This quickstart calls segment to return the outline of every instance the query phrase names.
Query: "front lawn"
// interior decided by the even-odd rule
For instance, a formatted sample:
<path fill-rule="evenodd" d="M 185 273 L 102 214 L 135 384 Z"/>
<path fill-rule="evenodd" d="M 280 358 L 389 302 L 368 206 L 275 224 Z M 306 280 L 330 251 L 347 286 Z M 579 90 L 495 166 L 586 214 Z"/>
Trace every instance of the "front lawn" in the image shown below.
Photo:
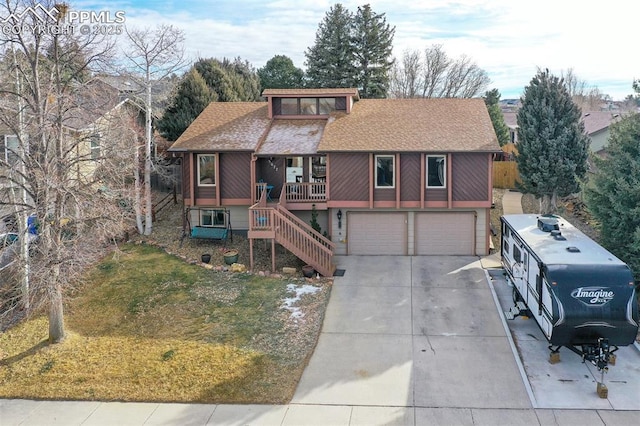
<path fill-rule="evenodd" d="M 110 254 L 89 274 L 86 283 L 67 299 L 65 319 L 68 337 L 62 344 L 47 345 L 47 323 L 44 317 L 34 318 L 0 334 L 0 397 L 7 398 L 225 403 L 285 403 L 289 401 L 317 340 L 330 290 L 330 281 L 307 282 L 298 278 L 285 279 L 216 272 L 189 264 L 158 249 L 144 245 L 127 245 L 119 252 Z"/>

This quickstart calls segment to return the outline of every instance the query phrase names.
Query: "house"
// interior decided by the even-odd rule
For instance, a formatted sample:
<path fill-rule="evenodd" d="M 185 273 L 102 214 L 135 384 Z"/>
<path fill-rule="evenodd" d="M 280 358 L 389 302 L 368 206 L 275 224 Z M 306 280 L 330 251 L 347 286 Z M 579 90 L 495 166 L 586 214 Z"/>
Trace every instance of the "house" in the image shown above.
<path fill-rule="evenodd" d="M 590 150 L 594 153 L 602 153 L 607 144 L 610 133 L 610 125 L 620 120 L 621 114 L 617 112 L 605 111 L 590 111 L 583 114 L 582 119 L 586 132 L 590 139 Z M 517 120 L 517 112 L 503 112 L 505 123 L 509 129 L 512 143 L 517 144 L 518 140 L 517 129 L 518 129 Z"/>
<path fill-rule="evenodd" d="M 190 226 L 225 226 L 222 211 L 227 212 L 235 230 L 246 230 L 252 246 L 255 239 L 269 239 L 284 246 L 324 275 L 333 274 L 332 255 L 486 255 L 489 250 L 489 213 L 492 202 L 492 162 L 494 154 L 500 150 L 484 101 L 479 99 L 359 99 L 357 89 L 267 89 L 262 93 L 267 102 L 211 103 L 168 150 L 183 159 L 182 194 Z M 314 232 L 308 224 L 314 211 L 323 233 Z"/>

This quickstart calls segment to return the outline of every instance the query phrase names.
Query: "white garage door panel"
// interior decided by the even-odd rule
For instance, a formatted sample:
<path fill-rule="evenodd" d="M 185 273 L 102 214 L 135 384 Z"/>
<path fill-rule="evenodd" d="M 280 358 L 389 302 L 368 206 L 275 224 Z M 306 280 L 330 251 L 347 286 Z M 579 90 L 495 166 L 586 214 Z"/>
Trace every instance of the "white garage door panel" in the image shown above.
<path fill-rule="evenodd" d="M 448 212 L 446 213 L 422 213 L 416 214 L 415 238 L 416 254 L 421 255 L 474 255 L 475 217 L 473 213 L 467 212 Z"/>
<path fill-rule="evenodd" d="M 407 213 L 367 213 L 350 212 L 348 215 L 348 253 L 354 255 L 407 255 Z"/>

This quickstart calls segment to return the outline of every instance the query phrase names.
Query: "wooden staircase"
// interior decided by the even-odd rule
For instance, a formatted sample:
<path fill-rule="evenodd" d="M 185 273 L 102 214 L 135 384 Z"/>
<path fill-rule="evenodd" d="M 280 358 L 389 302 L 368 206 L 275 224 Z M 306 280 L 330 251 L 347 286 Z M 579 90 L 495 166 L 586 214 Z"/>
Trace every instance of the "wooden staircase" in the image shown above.
<path fill-rule="evenodd" d="M 284 247 L 306 263 L 313 266 L 318 273 L 324 276 L 332 276 L 336 269 L 333 263 L 334 243 L 316 231 L 308 224 L 302 221 L 288 210 L 279 204 L 274 207 L 269 207 L 265 203 L 259 202 L 249 208 L 249 228 L 248 237 L 252 239 L 261 238 L 272 239 Z"/>

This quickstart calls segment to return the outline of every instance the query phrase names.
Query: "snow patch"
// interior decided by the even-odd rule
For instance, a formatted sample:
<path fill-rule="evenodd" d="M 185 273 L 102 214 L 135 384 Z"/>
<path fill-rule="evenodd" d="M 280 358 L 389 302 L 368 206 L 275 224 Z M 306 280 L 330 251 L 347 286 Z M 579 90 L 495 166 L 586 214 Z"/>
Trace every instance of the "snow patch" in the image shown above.
<path fill-rule="evenodd" d="M 302 311 L 299 307 L 293 306 L 300 300 L 303 295 L 308 294 L 312 294 L 316 293 L 320 291 L 320 287 L 316 287 L 312 285 L 304 284 L 306 285 L 299 286 L 295 284 L 287 284 L 287 291 L 290 293 L 295 293 L 295 296 L 284 299 L 282 308 L 291 311 L 290 317 L 295 320 L 301 319 L 304 317 L 304 313 Z"/>

